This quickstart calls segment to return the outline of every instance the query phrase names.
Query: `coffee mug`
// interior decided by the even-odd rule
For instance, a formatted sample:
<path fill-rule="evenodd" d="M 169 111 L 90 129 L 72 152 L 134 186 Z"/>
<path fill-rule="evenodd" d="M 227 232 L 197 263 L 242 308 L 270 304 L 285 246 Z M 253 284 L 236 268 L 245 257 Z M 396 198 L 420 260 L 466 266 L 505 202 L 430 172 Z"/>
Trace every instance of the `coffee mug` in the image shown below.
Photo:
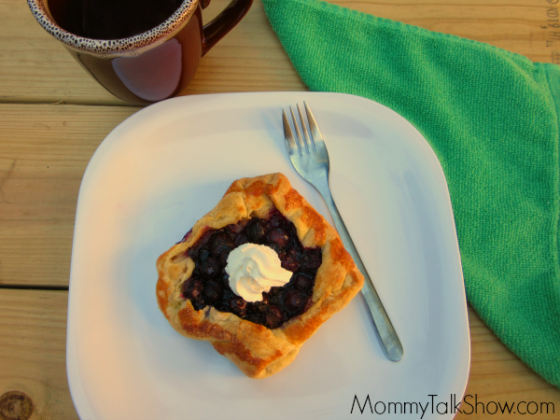
<path fill-rule="evenodd" d="M 82 67 L 110 92 L 119 98 L 131 104 L 144 105 L 174 96 L 189 84 L 196 72 L 201 58 L 244 17 L 254 0 L 234 0 L 214 19 L 206 25 L 202 25 L 202 9 L 207 7 L 211 0 L 151 0 L 109 0 L 107 8 L 98 0 L 28 0 L 28 4 L 34 16 L 44 29 L 61 42 Z M 115 25 L 111 26 L 111 19 L 115 20 Z"/>

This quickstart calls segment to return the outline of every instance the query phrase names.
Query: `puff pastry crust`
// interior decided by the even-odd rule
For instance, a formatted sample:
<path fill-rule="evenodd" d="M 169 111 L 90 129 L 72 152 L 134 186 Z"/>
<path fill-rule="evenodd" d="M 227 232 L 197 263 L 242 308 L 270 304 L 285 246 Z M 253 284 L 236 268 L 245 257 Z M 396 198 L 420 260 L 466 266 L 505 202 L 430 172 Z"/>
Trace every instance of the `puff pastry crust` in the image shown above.
<path fill-rule="evenodd" d="M 337 232 L 292 186 L 281 172 L 252 178 L 245 178 L 234 181 L 214 209 L 199 220 L 181 242 L 173 246 L 157 259 L 158 278 L 156 291 L 159 307 L 174 329 L 188 338 L 209 341 L 217 351 L 235 363 L 249 378 L 265 378 L 279 371 L 292 362 L 302 345 L 327 319 L 347 305 L 363 286 L 363 278 L 351 257 L 345 249 Z M 195 311 L 190 301 L 181 295 L 181 286 L 192 274 L 196 263 L 186 253 L 208 229 L 219 229 L 253 217 L 266 218 L 273 206 L 295 225 L 299 239 L 304 247 L 320 247 L 322 254 L 322 263 L 317 272 L 309 309 L 274 329 L 245 320 L 232 313 L 221 312 L 210 306 Z"/>

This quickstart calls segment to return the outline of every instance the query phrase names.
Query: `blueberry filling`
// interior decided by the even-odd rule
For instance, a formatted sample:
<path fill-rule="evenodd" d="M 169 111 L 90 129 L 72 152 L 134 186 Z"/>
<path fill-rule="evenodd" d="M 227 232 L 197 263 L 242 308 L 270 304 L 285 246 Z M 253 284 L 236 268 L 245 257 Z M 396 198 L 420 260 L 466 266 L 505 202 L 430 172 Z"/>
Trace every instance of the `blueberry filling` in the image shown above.
<path fill-rule="evenodd" d="M 199 310 L 209 305 L 220 311 L 233 313 L 243 319 L 271 328 L 277 328 L 287 321 L 304 312 L 309 308 L 317 271 L 322 262 L 321 248 L 304 248 L 299 239 L 295 226 L 276 209 L 272 209 L 267 219 L 254 218 L 217 230 L 211 229 L 205 232 L 197 242 L 186 253 L 195 263 L 195 268 L 191 276 L 182 286 L 183 297 L 190 300 L 195 310 Z M 245 243 L 252 243 L 269 246 L 277 252 L 283 268 L 293 273 L 289 283 L 281 287 L 274 287 L 267 293 L 263 293 L 263 300 L 259 302 L 248 302 L 234 293 L 229 286 L 229 277 L 225 270 L 229 254 L 234 248 Z"/>

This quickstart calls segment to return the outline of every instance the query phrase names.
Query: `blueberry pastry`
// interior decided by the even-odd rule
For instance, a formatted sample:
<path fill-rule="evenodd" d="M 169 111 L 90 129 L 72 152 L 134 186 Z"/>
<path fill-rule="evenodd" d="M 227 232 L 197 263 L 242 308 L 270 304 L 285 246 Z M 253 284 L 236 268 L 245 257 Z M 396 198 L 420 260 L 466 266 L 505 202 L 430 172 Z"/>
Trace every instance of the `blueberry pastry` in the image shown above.
<path fill-rule="evenodd" d="M 342 244 L 339 235 L 326 221 L 291 185 L 283 174 L 277 173 L 253 178 L 245 178 L 234 181 L 215 208 L 199 220 L 180 242 L 159 257 L 157 261 L 158 279 L 156 290 L 159 307 L 172 326 L 181 334 L 190 338 L 209 341 L 218 352 L 231 360 L 250 378 L 265 378 L 286 367 L 295 357 L 301 346 L 327 319 L 347 305 L 363 286 L 363 277 Z"/>

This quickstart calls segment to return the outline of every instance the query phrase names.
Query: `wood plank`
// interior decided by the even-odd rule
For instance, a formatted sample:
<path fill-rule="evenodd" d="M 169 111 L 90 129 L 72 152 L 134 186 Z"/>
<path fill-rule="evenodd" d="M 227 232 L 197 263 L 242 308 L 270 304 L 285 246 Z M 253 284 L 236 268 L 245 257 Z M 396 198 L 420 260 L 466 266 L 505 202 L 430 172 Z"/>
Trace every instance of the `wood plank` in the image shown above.
<path fill-rule="evenodd" d="M 2 221 L 2 229 L 0 229 L 0 285 L 20 285 L 40 287 L 56 287 L 67 288 L 69 281 L 70 265 L 73 231 L 73 217 L 66 220 L 52 220 Z"/>
<path fill-rule="evenodd" d="M 90 159 L 97 147 L 110 131 L 140 108 L 131 107 L 13 104 L 0 104 L 0 225 L 0 284 L 8 285 L 45 286 L 67 286 L 69 278 L 70 256 L 77 198 L 82 176 Z"/>
<path fill-rule="evenodd" d="M 483 322 L 473 309 L 469 306 L 469 318 L 471 338 L 471 369 L 468 386 L 465 395 L 471 395 L 466 400 L 468 404 L 463 403 L 461 407 L 462 413 L 458 413 L 456 420 L 495 418 L 514 419 L 524 419 L 528 418 L 552 420 L 560 418 L 560 390 L 547 382 L 533 371 L 504 345 Z M 500 412 L 495 415 L 491 414 L 496 408 L 498 403 L 503 407 L 506 402 L 516 410 L 503 416 Z M 538 410 L 534 416 L 523 412 L 534 413 L 536 406 Z M 541 410 L 541 403 L 552 403 L 547 406 L 543 405 Z M 475 401 L 483 404 L 476 405 Z M 549 413 L 545 412 L 548 406 Z M 537 405 L 531 403 L 533 400 Z"/>
<path fill-rule="evenodd" d="M 467 2 L 460 0 L 435 0 L 429 3 L 424 0 L 402 0 L 389 2 L 376 0 L 331 0 L 336 4 L 378 16 L 392 19 L 433 30 L 480 41 L 524 55 L 534 61 L 550 62 L 560 59 L 560 29 L 556 28 L 558 8 L 552 0 L 479 0 Z M 76 63 L 59 43 L 42 29 L 34 19 L 24 0 L 0 0 L 0 102 L 59 102 L 97 104 L 124 104 L 104 90 Z M 306 90 L 269 25 L 261 0 L 256 1 L 243 21 L 202 59 L 199 71 L 190 86 L 183 91 L 181 95 L 221 92 L 252 91 L 294 91 Z M 225 7 L 229 0 L 214 0 L 204 14 L 204 20 L 208 21 Z"/>
<path fill-rule="evenodd" d="M 553 16 L 558 13 L 558 7 L 553 3 L 557 0 L 475 0 L 465 2 L 461 0 L 438 0 L 428 2 L 424 0 L 400 0 L 395 2 L 348 0 L 337 0 L 333 3 L 377 16 L 404 22 L 430 30 L 454 35 L 490 44 L 527 57 L 533 61 L 552 62 L 552 51 L 560 46 L 560 41 L 555 41 L 556 36 L 552 32 L 558 31 L 553 25 L 558 23 Z M 547 40 L 553 41 L 547 45 Z"/>
<path fill-rule="evenodd" d="M 30 418 L 45 420 L 78 419 L 70 396 L 66 374 L 65 354 L 66 336 L 67 291 L 44 291 L 0 290 L 0 402 L 5 394 L 11 392 L 19 392 L 29 397 L 33 405 L 33 412 Z M 0 419 L 18 419 L 18 416 L 9 417 L 10 411 L 8 405 L 0 405 Z"/>
<path fill-rule="evenodd" d="M 65 346 L 67 299 L 67 291 L 0 290 L 0 396 L 7 392 L 23 392 L 33 401 L 34 413 L 31 419 L 53 420 L 77 418 L 68 389 L 65 366 Z M 560 390 L 545 382 L 505 348 L 480 320 L 473 310 L 469 309 L 472 337 L 472 362 L 470 379 L 467 391 L 473 397 L 467 401 L 474 405 L 474 396 L 493 412 L 495 402 L 512 404 L 520 402 L 553 403 L 548 405 L 549 413 L 538 413 L 529 418 L 549 420 L 558 419 L 560 415 Z M 482 413 L 482 405 L 477 406 L 477 413 L 469 414 L 473 409 L 464 403 L 461 408 L 464 412 L 457 415 L 458 420 L 489 418 L 488 412 Z M 494 417 L 508 419 L 525 418 L 520 413 Z M 426 390 L 426 399 L 423 404 L 430 401 L 430 390 Z M 449 400 L 449 396 L 438 396 L 437 401 Z M 527 404 L 518 406 L 525 412 Z M 533 412 L 536 406 L 530 405 L 529 412 Z M 439 410 L 443 411 L 444 407 L 440 405 Z"/>

